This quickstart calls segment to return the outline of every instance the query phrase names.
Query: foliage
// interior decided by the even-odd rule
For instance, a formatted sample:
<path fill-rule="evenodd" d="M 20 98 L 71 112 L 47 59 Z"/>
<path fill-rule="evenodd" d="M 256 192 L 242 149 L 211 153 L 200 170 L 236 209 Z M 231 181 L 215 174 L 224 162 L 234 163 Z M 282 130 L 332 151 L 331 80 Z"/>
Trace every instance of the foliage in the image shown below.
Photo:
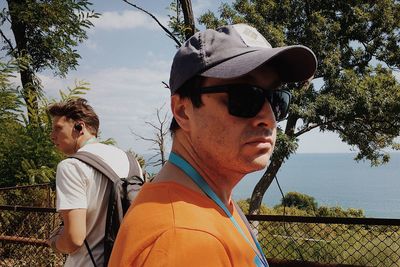
<path fill-rule="evenodd" d="M 0 13 L 0 33 L 2 37 L 2 50 L 7 52 L 7 57 L 11 59 L 11 63 L 0 62 L 0 83 L 1 87 L 0 96 L 0 120 L 2 124 L 0 131 L 0 141 L 2 145 L 0 149 L 0 187 L 54 181 L 56 165 L 64 157 L 54 147 L 49 137 L 51 130 L 51 121 L 46 111 L 49 101 L 42 93 L 41 81 L 37 77 L 38 72 L 48 69 L 52 70 L 54 74 L 64 77 L 69 70 L 76 68 L 80 57 L 75 48 L 80 43 L 87 39 L 86 30 L 93 26 L 92 20 L 99 17 L 99 14 L 90 9 L 91 3 L 86 0 L 73 1 L 69 0 L 44 1 L 24 0 L 20 1 L 8 0 L 8 8 L 4 8 Z M 60 92 L 62 100 L 84 94 L 87 89 L 87 84 L 82 82 L 76 84 L 75 88 L 69 89 L 66 93 Z M 13 87 L 9 80 L 15 72 L 19 72 L 22 88 Z M 11 31 L 6 29 L 10 27 Z"/>
<path fill-rule="evenodd" d="M 399 259 L 398 249 L 400 244 L 399 233 L 399 227 L 394 225 L 386 226 L 382 228 L 376 225 L 372 225 L 368 227 L 361 225 L 303 223 L 289 222 L 260 222 L 258 229 L 258 236 L 263 249 L 268 258 L 287 260 L 292 260 L 314 262 L 316 266 L 323 266 L 327 265 L 340 266 L 396 266 Z"/>
<path fill-rule="evenodd" d="M 287 192 L 281 201 L 281 206 L 291 207 L 295 207 L 301 210 L 304 210 L 310 212 L 310 211 L 314 211 L 316 210 L 318 205 L 314 198 L 308 195 L 297 192 Z"/>
<path fill-rule="evenodd" d="M 25 53 L 30 57 L 30 67 L 34 73 L 48 68 L 53 70 L 55 74 L 63 76 L 67 73 L 69 69 L 74 69 L 78 64 L 79 55 L 75 49 L 76 46 L 87 38 L 86 30 L 93 26 L 92 19 L 99 17 L 99 14 L 90 9 L 91 3 L 86 0 L 73 1 L 69 0 L 45 1 L 41 1 L 27 0 L 19 1 L 7 0 L 9 9 L 4 9 L 1 14 L 2 19 L 2 26 L 6 26 L 5 21 L 11 21 L 11 25 L 16 43 L 16 47 L 10 47 L 11 41 L 8 37 L 10 43 L 4 42 L 4 47 L 11 55 L 18 57 Z M 23 34 L 25 38 L 25 47 L 26 51 L 21 51 L 21 47 L 18 41 L 19 34 Z M 12 50 L 16 48 L 19 54 L 15 55 Z"/>
<path fill-rule="evenodd" d="M 75 69 L 78 64 L 79 55 L 75 49 L 77 45 L 87 39 L 86 30 L 93 26 L 92 19 L 99 17 L 99 14 L 90 9 L 91 3 L 86 0 L 75 1 L 71 0 L 41 1 L 27 0 L 15 1 L 17 0 L 7 0 L 8 8 L 4 8 L 0 13 L 0 30 L 3 46 L 0 48 L 8 54 L 6 55 L 19 63 L 17 71 L 19 72 L 22 86 L 22 95 L 26 105 L 28 123 L 38 126 L 41 122 L 36 120 L 40 117 L 37 113 L 39 112 L 39 103 L 42 91 L 41 81 L 37 76 L 38 72 L 48 69 L 52 70 L 56 75 L 65 76 L 69 70 Z M 6 29 L 10 27 L 11 31 Z"/>
<path fill-rule="evenodd" d="M 355 218 L 365 217 L 362 209 L 349 208 L 346 210 L 341 207 L 335 206 L 337 207 L 319 206 L 316 200 L 311 196 L 297 192 L 288 192 L 281 200 L 280 204 L 274 207 L 274 211 L 278 214 L 282 214 L 300 216 L 306 216 L 329 217 L 357 217 Z"/>
<path fill-rule="evenodd" d="M 220 7 L 219 17 L 209 12 L 200 17 L 200 23 L 212 28 L 227 23 L 236 23 L 245 22 L 256 27 L 274 47 L 286 45 L 302 44 L 311 48 L 317 56 L 319 63 L 313 82 L 295 83 L 286 86 L 294 94 L 290 113 L 284 128 L 277 129 L 280 133 L 271 163 L 262 178 L 253 191 L 251 212 L 256 212 L 266 191 L 282 164 L 297 148 L 298 137 L 316 128 L 322 131 L 338 132 L 340 138 L 358 152 L 355 160 L 369 160 L 373 166 L 389 161 L 388 149 L 400 149 L 397 137 L 400 135 L 400 86 L 392 71 L 400 69 L 400 2 L 395 0 L 371 1 L 329 1 L 245 0 L 237 0 L 231 5 L 225 4 Z"/>
<path fill-rule="evenodd" d="M 170 4 L 169 9 L 175 14 L 171 15 L 168 15 L 169 20 L 168 22 L 168 26 L 172 29 L 172 33 L 178 40 L 182 45 L 186 38 L 185 35 L 185 31 L 187 30 L 187 26 L 185 26 L 183 19 L 182 9 L 181 4 L 177 1 L 172 1 Z"/>
<path fill-rule="evenodd" d="M 8 242 L 3 240 L 0 249 L 0 266 L 61 266 L 65 259 L 61 254 L 54 255 L 54 251 L 45 246 L 32 245 L 28 243 L 21 242 L 22 238 L 30 238 L 33 240 L 46 240 L 55 227 L 60 225 L 61 219 L 59 215 L 54 211 L 47 210 L 47 211 L 28 210 L 22 211 L 17 209 L 12 211 L 4 210 L 0 210 L 0 232 L 2 236 L 12 236 L 20 242 Z M 54 208 L 54 202 L 55 192 L 48 186 L 38 186 L 20 187 L 16 189 L 0 190 L 0 199 L 4 199 L 3 205 L 35 207 Z"/>
<path fill-rule="evenodd" d="M 51 128 L 48 123 L 44 123 L 39 127 L 33 127 L 30 125 L 24 125 L 23 121 L 14 120 L 7 123 L 7 127 L 0 130 L 0 141 L 2 145 L 0 149 L 0 177 L 2 178 L 0 182 L 0 187 L 27 184 L 31 184 L 41 182 L 48 182 L 54 180 L 55 172 L 55 168 L 61 156 L 55 149 L 49 138 Z M 21 112 L 19 118 L 25 119 Z M 22 109 L 23 105 L 18 107 Z"/>
<path fill-rule="evenodd" d="M 247 200 L 238 200 L 237 203 L 239 207 L 240 207 L 244 214 L 248 214 L 250 199 L 245 199 Z M 273 214 L 273 210 L 272 209 L 267 207 L 266 205 L 262 204 L 260 208 L 260 214 L 265 215 Z"/>
<path fill-rule="evenodd" d="M 349 208 L 345 210 L 341 207 L 335 207 L 319 206 L 316 212 L 316 216 L 321 217 L 347 217 L 360 218 L 365 217 L 364 212 L 362 209 Z"/>
<path fill-rule="evenodd" d="M 10 87 L 9 80 L 12 76 L 9 72 L 11 68 L 9 64 L 12 63 L 6 63 L 0 62 L 0 125 L 3 125 L 2 129 L 8 126 L 12 122 L 19 119 L 18 117 L 18 113 L 21 112 L 20 107 L 21 102 L 16 93 L 16 90 Z"/>
<path fill-rule="evenodd" d="M 168 36 L 179 43 L 176 48 L 178 48 L 188 39 L 196 32 L 194 16 L 193 13 L 191 0 L 173 0 L 170 4 L 169 8 L 175 15 L 168 15 L 169 18 L 168 25 L 172 30 L 172 32 L 168 32 Z"/>
<path fill-rule="evenodd" d="M 41 121 L 41 125 L 34 125 L 27 123 L 27 118 L 25 114 L 26 106 L 22 100 L 22 93 L 10 83 L 10 71 L 14 67 L 12 62 L 1 62 L 2 69 L 0 73 L 0 81 L 2 81 L 0 88 L 0 118 L 2 125 L 0 128 L 0 158 L 0 187 L 41 183 L 46 182 L 54 182 L 56 166 L 63 157 L 61 153 L 57 151 L 50 139 L 51 125 L 51 121 L 46 111 L 48 104 L 53 101 L 41 96 L 37 121 Z M 87 83 L 80 82 L 72 89 L 68 88 L 67 93 L 60 93 L 63 100 L 74 97 L 80 96 L 88 90 Z"/>
<path fill-rule="evenodd" d="M 66 91 L 61 90 L 59 91 L 60 97 L 61 98 L 60 101 L 66 101 L 69 99 L 77 98 L 81 97 L 87 93 L 90 89 L 88 86 L 89 86 L 89 83 L 84 81 L 75 81 L 75 83 L 74 87 L 70 88 L 71 87 L 67 87 Z"/>
<path fill-rule="evenodd" d="M 264 215 L 277 215 L 300 216 L 333 217 L 347 217 L 360 218 L 365 217 L 363 209 L 350 208 L 346 209 L 338 206 L 333 207 L 325 206 L 319 206 L 317 201 L 311 196 L 297 192 L 289 192 L 281 199 L 281 203 L 271 208 L 268 207 L 264 204 L 261 205 L 259 214 Z M 245 214 L 249 214 L 250 199 L 236 201 Z"/>
<path fill-rule="evenodd" d="M 245 19 L 241 17 L 233 7 L 226 3 L 222 3 L 219 9 L 218 10 L 220 14 L 219 15 L 219 19 L 212 11 L 208 11 L 200 16 L 199 21 L 202 24 L 206 25 L 207 28 L 215 29 L 216 28 L 223 25 L 233 24 L 240 23 L 246 23 Z"/>
<path fill-rule="evenodd" d="M 28 119 L 24 112 L 28 108 L 22 100 L 22 92 L 13 86 L 10 79 L 17 63 L 13 62 L 4 62 L 0 61 L 0 120 L 2 127 L 0 127 L 0 169 L 0 187 L 7 187 L 11 186 L 44 183 L 54 183 L 55 179 L 56 166 L 64 157 L 54 146 L 50 139 L 50 135 L 52 127 L 51 120 L 46 110 L 49 104 L 55 101 L 54 99 L 48 99 L 44 96 L 40 95 L 39 110 L 34 115 L 38 117 L 34 121 L 40 121 L 40 125 L 35 125 L 28 123 Z M 60 101 L 67 101 L 68 99 L 80 97 L 89 90 L 87 82 L 75 82 L 75 86 L 64 91 L 60 91 Z M 111 139 L 106 139 L 103 143 L 113 144 L 115 142 Z"/>
<path fill-rule="evenodd" d="M 42 185 L 35 186 L 35 185 L 31 186 L 23 187 L 25 186 L 17 187 L 13 187 L 9 189 L 3 190 L 0 191 L 0 197 L 2 200 L 2 205 L 17 206 L 42 207 L 55 207 L 55 201 L 54 203 L 55 195 L 55 190 L 52 190 L 52 184 L 45 184 L 47 185 L 42 184 Z"/>
<path fill-rule="evenodd" d="M 2 133 L 0 140 L 3 144 L 0 149 L 0 177 L 2 178 L 0 182 L 0 187 L 47 182 L 54 180 L 55 168 L 61 156 L 54 150 L 54 147 L 49 140 L 48 134 L 44 133 L 42 128 L 37 128 L 33 129 L 29 127 L 26 128 L 17 122 L 9 125 L 13 127 L 9 133 Z"/>

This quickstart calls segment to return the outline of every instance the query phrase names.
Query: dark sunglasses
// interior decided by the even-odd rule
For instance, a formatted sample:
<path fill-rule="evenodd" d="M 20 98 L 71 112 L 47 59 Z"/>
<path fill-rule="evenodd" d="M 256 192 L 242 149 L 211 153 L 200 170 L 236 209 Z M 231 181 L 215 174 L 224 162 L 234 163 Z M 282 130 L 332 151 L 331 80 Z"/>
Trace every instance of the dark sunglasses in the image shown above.
<path fill-rule="evenodd" d="M 276 121 L 280 121 L 286 118 L 290 104 L 291 96 L 290 92 L 283 90 L 265 90 L 256 86 L 243 84 L 237 84 L 233 85 L 227 85 L 207 87 L 200 88 L 201 94 L 216 93 L 222 93 L 224 92 L 228 94 L 228 110 L 231 115 L 246 118 L 252 118 L 258 114 L 263 106 L 266 100 L 269 102 L 272 108 Z"/>

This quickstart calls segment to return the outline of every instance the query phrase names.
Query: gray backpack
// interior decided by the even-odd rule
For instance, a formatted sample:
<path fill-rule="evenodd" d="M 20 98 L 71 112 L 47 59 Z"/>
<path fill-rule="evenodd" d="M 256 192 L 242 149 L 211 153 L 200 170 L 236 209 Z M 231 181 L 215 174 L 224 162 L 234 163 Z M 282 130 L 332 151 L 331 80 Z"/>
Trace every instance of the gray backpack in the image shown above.
<path fill-rule="evenodd" d="M 140 165 L 134 156 L 128 152 L 126 154 L 128 158 L 130 167 L 128 177 L 119 177 L 111 167 L 103 162 L 98 156 L 92 153 L 84 151 L 80 151 L 68 157 L 77 159 L 91 166 L 100 172 L 109 179 L 111 187 L 106 218 L 106 223 L 104 243 L 104 266 L 107 266 L 117 234 L 119 228 L 123 218 L 131 203 L 145 181 L 142 172 Z M 86 239 L 85 243 L 94 266 L 96 266 L 90 247 Z"/>

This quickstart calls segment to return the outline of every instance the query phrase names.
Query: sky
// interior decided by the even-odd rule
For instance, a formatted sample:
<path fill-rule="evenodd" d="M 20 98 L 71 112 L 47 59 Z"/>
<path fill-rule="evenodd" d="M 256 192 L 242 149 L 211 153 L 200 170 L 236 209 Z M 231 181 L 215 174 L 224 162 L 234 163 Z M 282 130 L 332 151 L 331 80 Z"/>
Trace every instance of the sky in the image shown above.
<path fill-rule="evenodd" d="M 77 47 L 77 51 L 82 57 L 79 61 L 79 65 L 75 71 L 70 71 L 65 79 L 58 77 L 46 72 L 39 75 L 47 96 L 51 98 L 59 99 L 59 90 L 65 90 L 69 87 L 74 87 L 75 82 L 80 81 L 88 82 L 91 90 L 84 96 L 97 112 L 100 119 L 101 139 L 112 138 L 116 141 L 118 146 L 125 150 L 130 149 L 140 154 L 150 154 L 154 146 L 149 142 L 144 141 L 133 135 L 132 131 L 139 135 L 149 138 L 154 137 L 154 130 L 146 122 L 156 122 L 156 109 L 163 107 L 163 111 L 168 112 L 169 118 L 169 90 L 165 88 L 162 82 L 168 83 L 170 67 L 176 50 L 175 44 L 149 16 L 121 1 L 113 0 L 95 0 L 93 6 L 94 10 L 102 14 L 100 18 L 93 21 L 95 27 L 88 30 L 88 39 Z M 331 153 L 350 152 L 350 147 L 341 141 L 335 133 L 320 133 L 318 129 L 301 136 L 298 153 Z M 167 26 L 170 0 L 140 0 L 131 2 L 145 9 L 157 17 L 163 24 Z M 216 11 L 222 2 L 232 2 L 230 1 L 204 0 L 193 0 L 193 11 L 196 18 L 208 10 Z"/>

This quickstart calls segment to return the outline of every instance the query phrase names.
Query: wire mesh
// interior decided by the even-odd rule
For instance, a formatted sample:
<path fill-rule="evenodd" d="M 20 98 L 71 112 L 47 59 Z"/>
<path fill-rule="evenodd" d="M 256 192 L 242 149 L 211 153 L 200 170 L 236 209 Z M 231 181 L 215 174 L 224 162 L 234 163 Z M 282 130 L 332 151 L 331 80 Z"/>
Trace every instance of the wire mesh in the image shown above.
<path fill-rule="evenodd" d="M 301 262 L 314 262 L 324 264 L 343 264 L 361 266 L 400 266 L 400 220 L 392 219 L 334 218 L 256 215 L 247 216 L 252 225 L 267 258 L 279 260 L 296 261 L 302 266 Z M 54 207 L 54 191 L 48 186 L 16 188 L 4 190 L 0 188 L 0 266 L 62 266 L 65 261 L 65 255 L 55 253 L 45 243 L 53 229 L 59 226 L 61 220 Z"/>
<path fill-rule="evenodd" d="M 267 258 L 304 261 L 315 262 L 327 264 L 344 264 L 360 266 L 400 266 L 400 220 L 387 219 L 373 219 L 373 220 L 354 218 L 342 218 L 341 222 L 329 221 L 329 217 L 324 223 L 318 222 L 322 219 L 310 217 L 303 221 L 295 221 L 297 217 L 292 217 L 292 221 L 283 221 L 288 219 L 280 215 L 279 220 L 271 221 L 272 216 L 266 217 L 262 221 L 262 216 L 258 216 L 257 221 L 251 221 L 252 226 L 257 230 L 257 236 Z"/>
<path fill-rule="evenodd" d="M 7 190 L 0 190 L 0 266 L 63 266 L 65 259 L 64 255 L 57 253 L 47 246 L 46 241 L 53 229 L 62 222 L 54 207 L 54 194 L 49 185 L 45 186 L 33 186 L 12 188 Z"/>

